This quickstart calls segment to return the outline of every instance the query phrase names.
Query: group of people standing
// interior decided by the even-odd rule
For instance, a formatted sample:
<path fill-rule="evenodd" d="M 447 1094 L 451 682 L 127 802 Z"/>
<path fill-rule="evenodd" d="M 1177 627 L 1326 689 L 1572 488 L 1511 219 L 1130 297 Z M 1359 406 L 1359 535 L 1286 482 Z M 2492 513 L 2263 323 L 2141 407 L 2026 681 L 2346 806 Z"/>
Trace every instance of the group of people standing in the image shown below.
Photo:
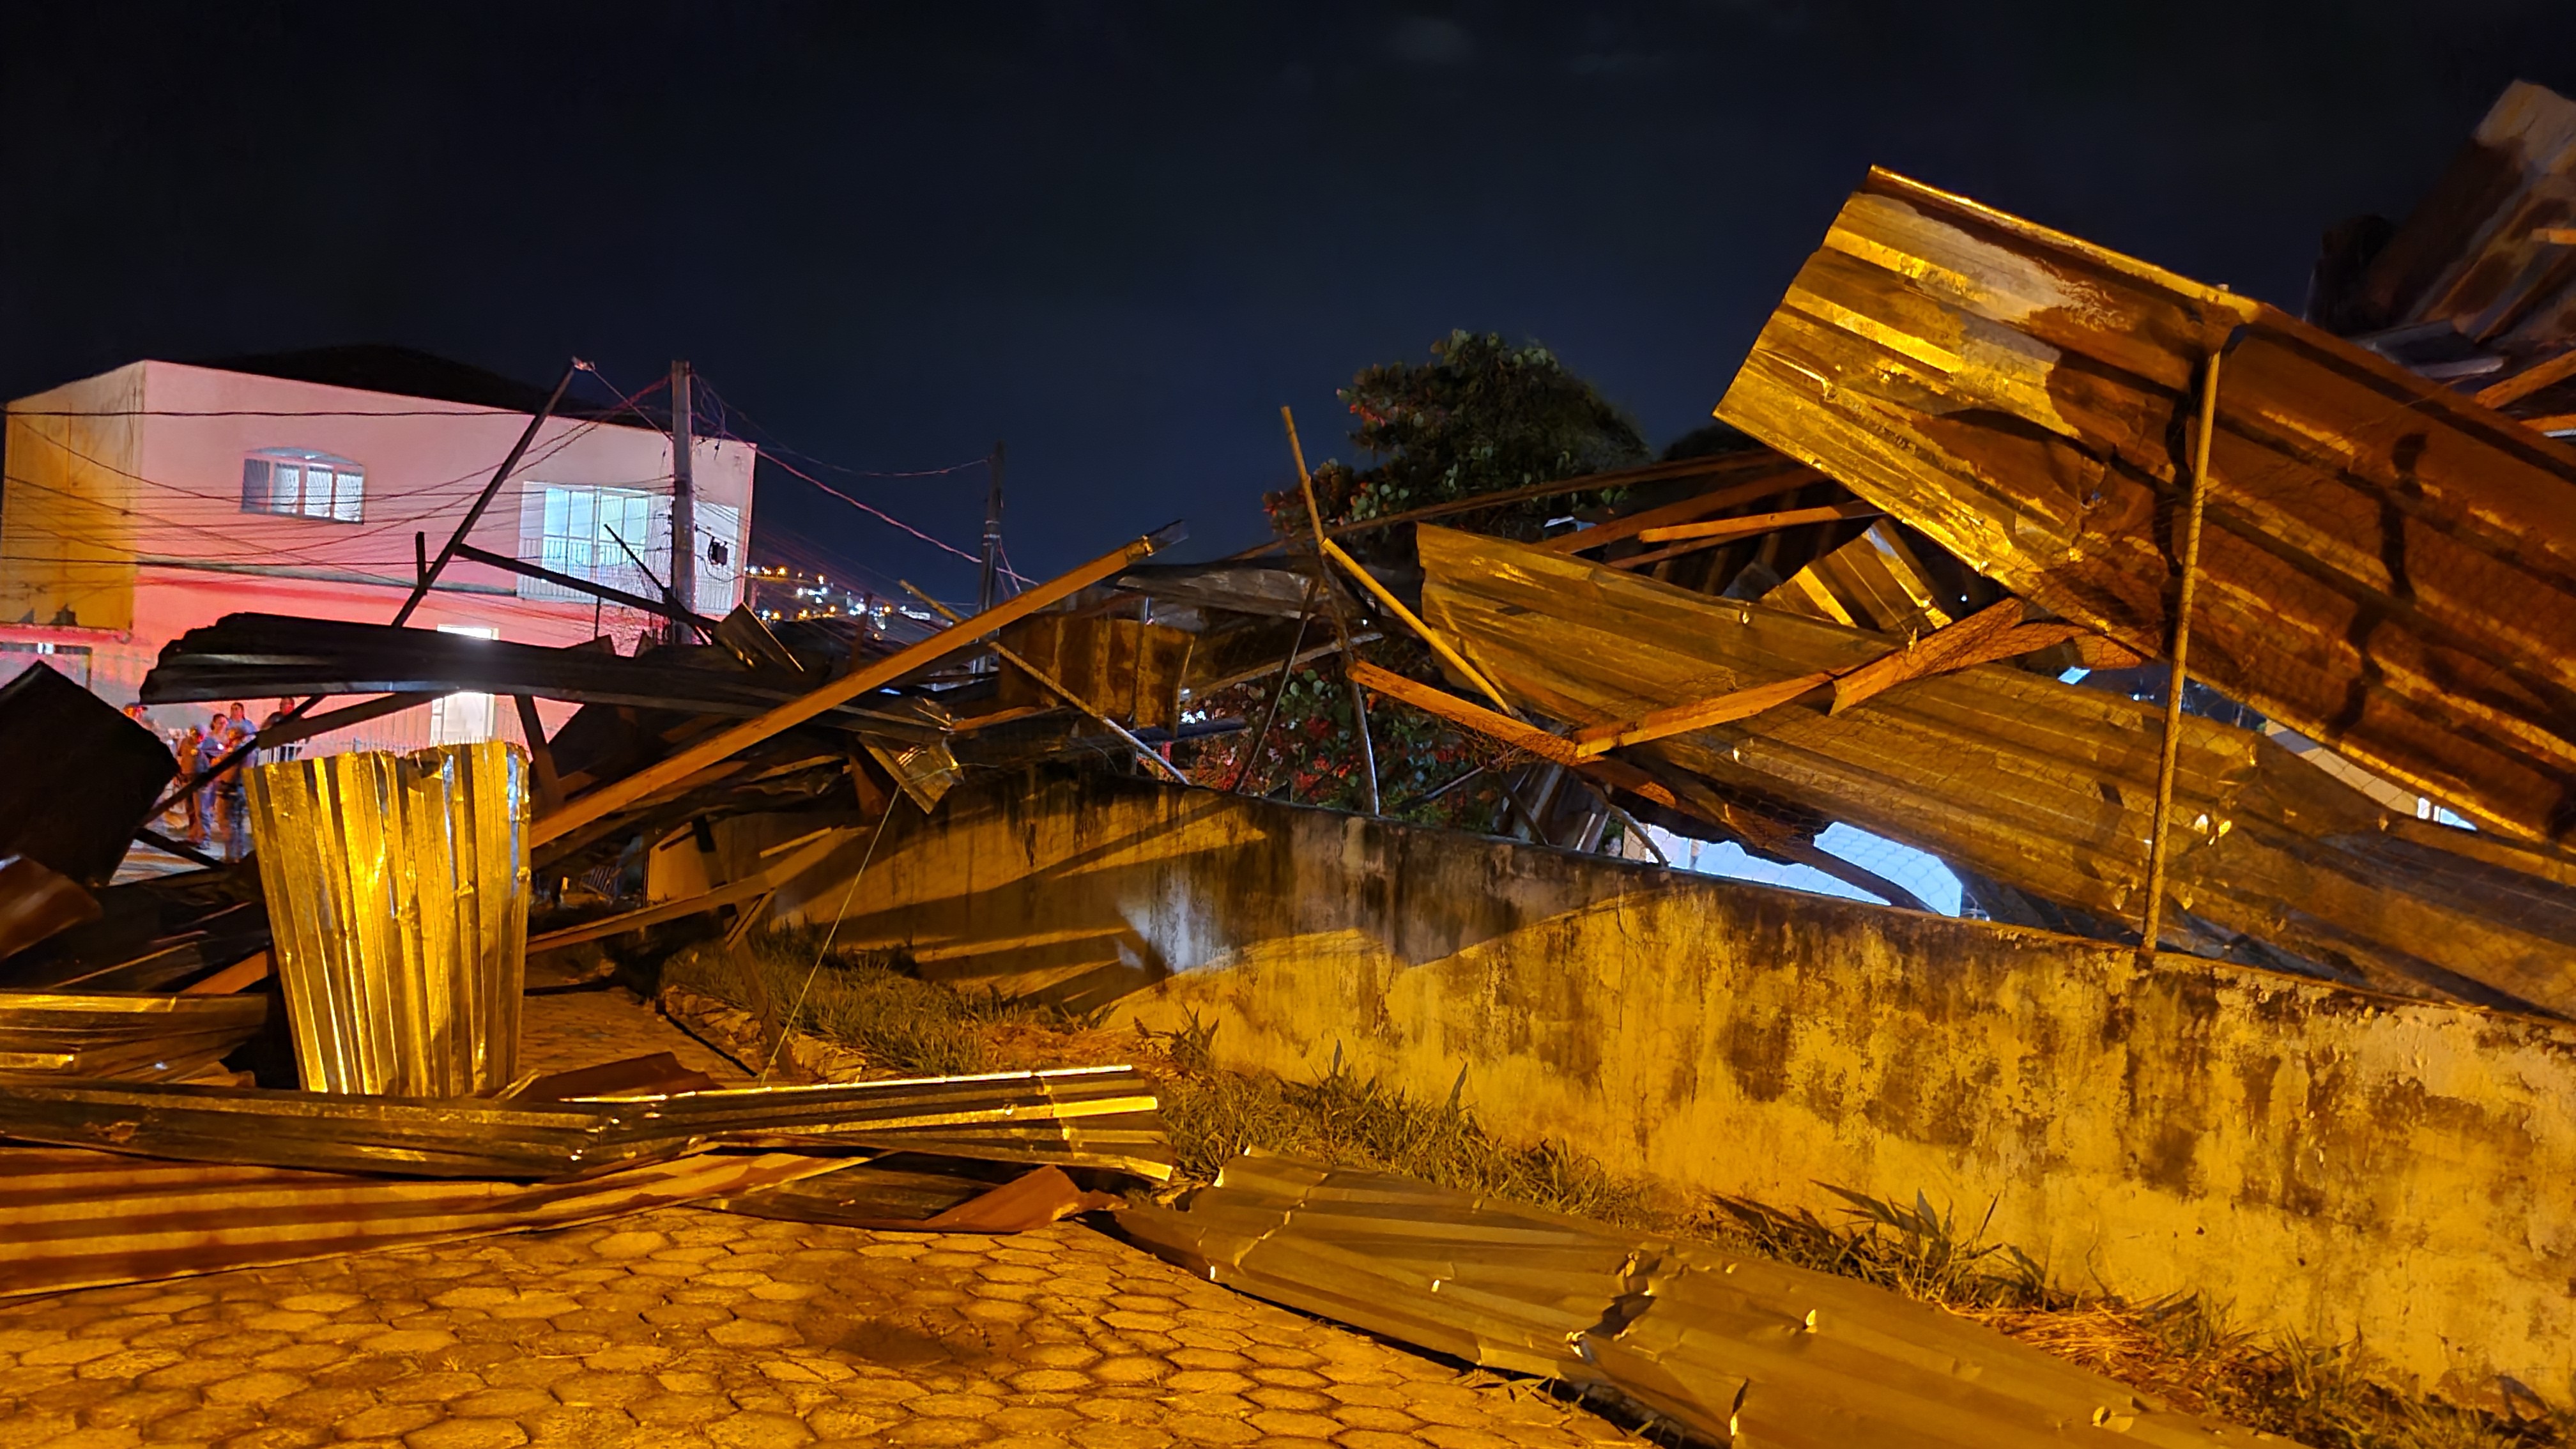
<path fill-rule="evenodd" d="M 184 821 L 184 838 L 194 846 L 218 848 L 225 860 L 237 860 L 248 852 L 247 807 L 242 774 L 252 757 L 246 753 L 177 802 Z M 234 701 L 225 712 L 212 714 L 203 725 L 193 724 L 163 736 L 174 752 L 182 779 L 213 771 L 254 738 L 258 728 L 249 718 L 244 703 Z M 150 722 L 142 705 L 128 706 L 127 714 L 149 727 Z M 271 723 L 283 717 L 282 709 L 269 717 Z"/>

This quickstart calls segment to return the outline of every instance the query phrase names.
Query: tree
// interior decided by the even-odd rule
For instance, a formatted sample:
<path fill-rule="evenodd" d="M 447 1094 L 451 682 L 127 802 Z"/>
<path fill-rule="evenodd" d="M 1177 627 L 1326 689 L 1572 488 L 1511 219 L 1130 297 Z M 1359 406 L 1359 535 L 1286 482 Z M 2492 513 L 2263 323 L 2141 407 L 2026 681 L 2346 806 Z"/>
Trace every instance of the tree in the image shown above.
<path fill-rule="evenodd" d="M 1535 341 L 1511 347 L 1498 335 L 1457 331 L 1432 346 L 1429 364 L 1394 362 L 1363 369 L 1339 395 L 1357 421 L 1350 440 L 1376 462 L 1361 470 L 1328 459 L 1314 474 L 1318 506 L 1329 526 L 1642 463 L 1648 451 L 1633 421 Z M 1570 501 L 1562 496 L 1465 515 L 1461 527 L 1531 538 L 1549 517 L 1562 516 Z M 1292 487 L 1265 497 L 1274 528 L 1289 538 L 1307 533 L 1303 500 Z"/>
<path fill-rule="evenodd" d="M 1329 526 L 1637 464 L 1647 459 L 1647 449 L 1633 421 L 1535 341 L 1512 347 L 1498 335 L 1458 331 L 1432 346 L 1429 363 L 1394 362 L 1363 369 L 1339 395 L 1357 421 L 1350 437 L 1370 461 L 1359 469 L 1330 459 L 1313 472 L 1318 507 Z M 1508 816 L 1498 769 L 1521 760 L 1482 736 L 1457 731 L 1403 707 L 1375 701 L 1368 713 L 1386 813 L 1417 821 L 1491 832 Z M 1281 694 L 1278 719 L 1247 779 L 1247 789 L 1275 789 L 1283 784 L 1298 801 L 1356 809 L 1364 798 L 1358 752 L 1337 662 L 1294 675 Z M 1548 519 L 1613 493 L 1503 503 L 1443 520 L 1461 527 L 1523 539 L 1537 537 Z M 1443 682 L 1430 651 L 1391 619 L 1362 654 L 1374 664 L 1429 682 Z M 1355 537 L 1346 546 L 1371 563 L 1407 567 L 1413 563 L 1412 530 L 1402 526 Z M 1217 786 L 1231 784 L 1248 735 L 1212 739 L 1190 768 L 1195 780 Z M 1301 541 L 1311 533 L 1301 493 L 1294 486 L 1265 496 L 1273 526 L 1283 537 Z M 1209 703 L 1218 711 L 1257 720 L 1274 679 L 1239 685 Z"/>

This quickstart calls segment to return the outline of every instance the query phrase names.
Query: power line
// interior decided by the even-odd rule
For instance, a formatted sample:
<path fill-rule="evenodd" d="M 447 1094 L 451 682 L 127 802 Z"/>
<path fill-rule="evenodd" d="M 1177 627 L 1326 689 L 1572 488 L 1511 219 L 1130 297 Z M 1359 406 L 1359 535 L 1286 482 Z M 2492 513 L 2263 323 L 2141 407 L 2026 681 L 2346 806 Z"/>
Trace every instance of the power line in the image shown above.
<path fill-rule="evenodd" d="M 768 441 L 766 456 L 775 458 L 781 453 L 793 455 L 826 470 L 858 477 L 902 478 L 944 476 L 990 465 L 990 456 L 979 457 L 945 467 L 913 470 L 872 470 L 851 468 L 825 460 L 787 445 L 771 430 L 727 399 L 701 376 L 699 384 L 727 417 L 737 413 Z"/>

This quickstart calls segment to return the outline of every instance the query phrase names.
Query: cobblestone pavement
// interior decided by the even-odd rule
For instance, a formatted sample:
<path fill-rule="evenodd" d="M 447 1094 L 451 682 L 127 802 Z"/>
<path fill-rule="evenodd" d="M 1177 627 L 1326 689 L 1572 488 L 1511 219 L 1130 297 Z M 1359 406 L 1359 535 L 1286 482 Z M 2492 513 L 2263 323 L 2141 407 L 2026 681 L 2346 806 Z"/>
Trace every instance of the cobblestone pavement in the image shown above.
<path fill-rule="evenodd" d="M 1604 1420 L 1206 1284 L 1105 1235 L 1071 1223 L 1011 1238 L 884 1233 L 674 1208 L 564 1232 L 507 1236 L 56 1297 L 0 1308 L 0 1448 L 198 1444 L 270 1449 L 338 1443 L 388 1449 L 503 1449 L 522 1444 L 580 1446 L 988 1445 L 995 1449 L 1116 1449 L 1177 1443 L 1386 1449 L 1585 1444 L 1626 1438 Z M 587 993 L 529 999 L 530 1066 L 552 1068 L 667 1048 L 704 1071 L 721 1062 L 625 996 Z"/>

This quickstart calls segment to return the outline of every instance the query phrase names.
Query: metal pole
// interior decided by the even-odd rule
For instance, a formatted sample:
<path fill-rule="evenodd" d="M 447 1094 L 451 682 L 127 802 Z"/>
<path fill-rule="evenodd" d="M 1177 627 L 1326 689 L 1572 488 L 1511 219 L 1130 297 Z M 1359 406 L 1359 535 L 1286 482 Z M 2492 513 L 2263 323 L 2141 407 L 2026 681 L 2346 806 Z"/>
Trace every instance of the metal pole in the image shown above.
<path fill-rule="evenodd" d="M 407 622 L 497 495 L 565 394 L 575 374 L 587 366 L 577 358 L 570 361 L 554 389 L 480 493 L 440 553 L 424 567 L 416 563 L 420 577 L 390 623 L 398 628 Z M 259 745 L 256 733 L 248 740 L 226 753 L 213 765 L 177 785 L 153 807 L 145 819 L 156 820 L 182 798 L 233 767 Z M 284 722 L 302 719 L 322 697 L 308 697 L 285 714 Z"/>
<path fill-rule="evenodd" d="M 2203 379 L 2192 472 L 2187 491 L 2180 563 L 2181 572 L 2171 644 L 2169 677 L 2158 780 L 2149 851 L 2149 868 L 2141 950 L 2150 959 L 2158 948 L 2166 887 L 2166 859 L 2173 791 L 2177 773 L 2193 605 L 2212 440 L 2215 429 L 2221 364 L 2225 350 L 2223 345 L 2209 354 Z"/>
<path fill-rule="evenodd" d="M 1354 717 L 1354 726 L 1364 772 L 1366 810 L 1371 816 L 1381 813 L 1380 794 L 1372 742 L 1366 716 L 1366 697 L 1359 682 L 1348 673 L 1353 656 L 1350 630 L 1323 551 L 1324 529 L 1290 408 L 1283 404 L 1281 411 L 1312 530 L 1316 579 L 1324 594 L 1334 625 Z"/>
<path fill-rule="evenodd" d="M 577 359 L 570 364 L 543 406 L 539 409 L 447 542 L 390 623 L 394 627 L 403 626 L 483 515 L 564 396 L 575 374 L 585 366 Z"/>
<path fill-rule="evenodd" d="M 992 608 L 998 596 L 999 564 L 1003 510 L 1004 444 L 997 439 L 990 457 L 988 471 L 988 497 L 983 529 L 978 601 L 978 613 Z"/>
<path fill-rule="evenodd" d="M 670 377 L 673 460 L 673 490 L 671 504 L 671 549 L 668 567 L 669 590 L 676 608 L 695 611 L 695 500 L 693 474 L 694 429 L 691 364 L 684 360 L 673 360 Z M 688 627 L 673 620 L 668 631 L 673 644 L 687 641 Z"/>
<path fill-rule="evenodd" d="M 1239 761 L 1237 770 L 1228 788 L 1231 793 L 1241 793 L 1255 760 L 1259 757 L 1276 717 L 1282 695 L 1292 678 L 1311 620 L 1315 587 L 1311 581 L 1306 587 L 1292 643 L 1265 706 L 1261 723 Z"/>

